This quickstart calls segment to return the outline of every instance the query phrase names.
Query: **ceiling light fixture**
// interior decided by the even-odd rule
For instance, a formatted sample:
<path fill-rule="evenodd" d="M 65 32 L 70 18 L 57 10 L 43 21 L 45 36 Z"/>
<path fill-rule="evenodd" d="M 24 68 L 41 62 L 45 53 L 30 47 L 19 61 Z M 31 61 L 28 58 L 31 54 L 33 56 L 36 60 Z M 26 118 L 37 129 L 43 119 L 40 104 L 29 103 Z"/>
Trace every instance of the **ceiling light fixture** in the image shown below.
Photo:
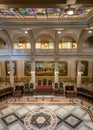
<path fill-rule="evenodd" d="M 61 34 L 61 30 L 57 30 L 59 31 L 56 33 Z"/>
<path fill-rule="evenodd" d="M 92 33 L 92 30 L 89 30 L 88 33 Z"/>
<path fill-rule="evenodd" d="M 69 4 L 68 7 L 66 10 L 66 11 L 68 15 L 73 15 L 75 11 L 75 8 L 72 8 Z"/>
<path fill-rule="evenodd" d="M 28 33 L 28 31 L 25 31 L 25 33 Z"/>

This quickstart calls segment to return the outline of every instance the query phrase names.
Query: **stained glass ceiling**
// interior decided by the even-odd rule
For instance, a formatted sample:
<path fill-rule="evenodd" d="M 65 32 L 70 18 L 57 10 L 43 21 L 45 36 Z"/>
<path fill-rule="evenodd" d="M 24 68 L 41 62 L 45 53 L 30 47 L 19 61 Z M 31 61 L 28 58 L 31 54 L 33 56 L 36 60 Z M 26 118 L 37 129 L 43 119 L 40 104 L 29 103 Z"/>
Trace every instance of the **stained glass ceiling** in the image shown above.
<path fill-rule="evenodd" d="M 41 20 L 49 20 L 54 19 L 56 20 L 60 18 L 67 19 L 77 19 L 86 18 L 92 14 L 93 12 L 93 7 L 77 7 L 79 8 L 75 8 L 74 14 L 70 16 L 67 13 L 65 8 L 0 8 L 0 18 L 8 18 L 23 19 L 29 19 L 38 20 L 36 19 Z"/>

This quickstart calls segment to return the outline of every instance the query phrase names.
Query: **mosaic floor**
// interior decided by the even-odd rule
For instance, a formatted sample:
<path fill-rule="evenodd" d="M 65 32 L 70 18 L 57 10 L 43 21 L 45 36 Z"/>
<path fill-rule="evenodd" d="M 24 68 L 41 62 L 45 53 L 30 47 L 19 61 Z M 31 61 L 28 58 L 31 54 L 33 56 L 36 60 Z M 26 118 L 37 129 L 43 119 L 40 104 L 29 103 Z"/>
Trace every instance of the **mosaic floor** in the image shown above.
<path fill-rule="evenodd" d="M 55 105 L 47 104 L 42 104 L 36 105 L 38 104 L 33 105 L 29 104 L 9 104 L 0 109 L 0 130 L 93 130 L 93 122 L 92 122 L 88 112 L 85 109 L 78 105 L 70 104 L 53 104 Z"/>

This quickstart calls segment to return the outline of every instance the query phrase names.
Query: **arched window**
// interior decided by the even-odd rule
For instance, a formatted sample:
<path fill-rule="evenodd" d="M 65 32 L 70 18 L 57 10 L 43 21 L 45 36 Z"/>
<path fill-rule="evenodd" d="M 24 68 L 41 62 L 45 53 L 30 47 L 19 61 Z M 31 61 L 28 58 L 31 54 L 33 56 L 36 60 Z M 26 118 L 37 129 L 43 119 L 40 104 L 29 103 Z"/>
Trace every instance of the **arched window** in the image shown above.
<path fill-rule="evenodd" d="M 30 49 L 31 47 L 30 40 L 26 37 L 19 37 L 18 39 L 14 40 L 14 49 Z"/>
<path fill-rule="evenodd" d="M 41 37 L 43 38 L 39 38 L 36 42 L 35 48 L 38 49 L 54 49 L 54 44 L 53 40 L 50 39 L 52 38 L 46 37 Z"/>
<path fill-rule="evenodd" d="M 7 46 L 5 41 L 4 40 L 0 38 L 0 49 L 6 49 L 6 45 Z"/>
<path fill-rule="evenodd" d="M 93 48 L 93 36 L 90 36 L 85 42 L 83 46 L 83 48 Z"/>
<path fill-rule="evenodd" d="M 65 37 L 61 39 L 59 43 L 59 49 L 70 49 L 77 48 L 77 44 L 75 40 L 73 38 L 69 37 Z"/>

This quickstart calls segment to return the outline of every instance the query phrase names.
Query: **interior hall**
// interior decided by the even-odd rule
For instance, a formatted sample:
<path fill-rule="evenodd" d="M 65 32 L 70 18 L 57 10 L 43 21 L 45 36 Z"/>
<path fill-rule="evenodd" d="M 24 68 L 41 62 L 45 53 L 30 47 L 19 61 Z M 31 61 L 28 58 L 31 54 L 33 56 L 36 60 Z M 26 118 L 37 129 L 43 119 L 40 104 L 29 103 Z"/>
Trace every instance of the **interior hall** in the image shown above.
<path fill-rule="evenodd" d="M 93 0 L 53 0 L 49 1 L 45 0 L 36 0 L 32 1 L 28 0 L 4 0 L 0 2 L 0 130 L 18 130 L 16 129 L 25 130 L 93 130 Z"/>

